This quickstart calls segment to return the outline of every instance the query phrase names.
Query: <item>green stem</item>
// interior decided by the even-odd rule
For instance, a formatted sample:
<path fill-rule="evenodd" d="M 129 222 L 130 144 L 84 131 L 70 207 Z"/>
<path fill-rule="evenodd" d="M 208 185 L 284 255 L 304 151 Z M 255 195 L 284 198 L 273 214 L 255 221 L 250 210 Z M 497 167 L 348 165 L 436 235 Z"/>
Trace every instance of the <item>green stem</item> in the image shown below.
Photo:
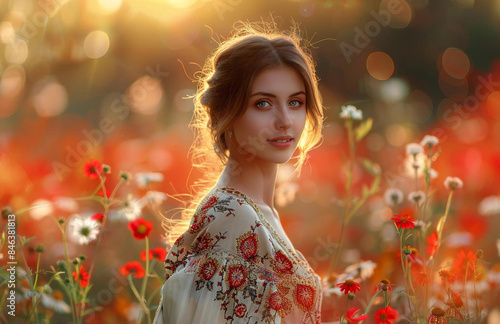
<path fill-rule="evenodd" d="M 41 257 L 41 253 L 39 252 L 37 252 L 37 262 L 35 276 L 35 280 L 33 286 L 33 290 L 37 290 L 36 289 L 38 278 L 38 274 L 40 262 Z"/>
<path fill-rule="evenodd" d="M 439 244 L 438 245 L 438 249 L 439 249 L 441 241 L 442 234 L 445 222 L 446 222 L 450 207 L 453 194 L 453 190 L 450 190 L 450 192 L 448 198 L 444 216 L 443 215 L 443 220 L 440 228 L 438 234 L 438 240 Z"/>
<path fill-rule="evenodd" d="M 144 300 L 149 274 L 149 240 L 147 236 L 145 237 L 146 249 L 146 267 L 145 272 L 146 274 L 144 278 L 142 283 L 141 292 L 140 296 L 141 300 Z M 146 314 L 148 317 L 148 323 L 150 323 L 151 322 L 149 312 L 149 311 L 146 304 Z"/>
<path fill-rule="evenodd" d="M 67 241 L 66 232 L 62 226 L 60 225 L 62 224 L 57 223 L 59 227 L 62 234 L 63 243 L 65 255 L 67 266 L 66 268 L 67 272 L 67 277 L 69 282 L 71 286 L 70 291 L 71 289 L 70 301 L 73 319 L 73 322 L 77 322 L 76 299 L 76 291 L 74 281 L 72 277 L 71 269 L 70 269 L 72 262 L 70 262 L 68 244 L 67 246 Z"/>
<path fill-rule="evenodd" d="M 368 314 L 372 304 L 378 294 L 379 294 L 380 290 L 377 290 L 370 300 L 366 308 L 364 313 L 363 314 L 363 315 L 367 315 Z"/>
<path fill-rule="evenodd" d="M 128 277 L 129 284 L 133 293 L 138 300 L 143 310 L 147 315 L 148 313 L 148 319 L 150 323 L 149 309 L 148 311 L 148 309 L 136 288 L 132 281 L 132 274 L 129 274 Z M 138 323 L 140 323 L 141 316 L 139 313 L 138 319 Z"/>
<path fill-rule="evenodd" d="M 401 264 L 403 272 L 403 276 L 406 277 L 406 270 L 403 259 L 404 252 L 403 251 L 403 238 L 404 230 L 402 227 L 401 230 L 397 229 L 400 235 L 400 252 Z"/>

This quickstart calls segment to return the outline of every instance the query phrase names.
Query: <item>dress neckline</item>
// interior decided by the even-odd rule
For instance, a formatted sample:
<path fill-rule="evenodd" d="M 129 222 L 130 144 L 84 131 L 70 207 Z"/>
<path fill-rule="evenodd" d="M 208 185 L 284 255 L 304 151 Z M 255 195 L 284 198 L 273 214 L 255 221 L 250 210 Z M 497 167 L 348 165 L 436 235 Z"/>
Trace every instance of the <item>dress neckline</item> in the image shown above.
<path fill-rule="evenodd" d="M 270 233 L 274 234 L 275 238 L 279 243 L 283 249 L 287 251 L 296 261 L 311 272 L 314 273 L 314 270 L 310 266 L 303 256 L 299 251 L 294 248 L 289 247 L 283 240 L 281 237 L 270 224 L 264 216 L 261 210 L 251 197 L 236 188 L 226 186 L 216 188 L 216 192 L 217 191 L 221 190 L 234 195 L 238 197 L 244 198 L 252 207 L 256 212 L 258 216 L 260 221 L 264 224 Z M 302 259 L 298 254 L 300 253 L 302 255 Z"/>

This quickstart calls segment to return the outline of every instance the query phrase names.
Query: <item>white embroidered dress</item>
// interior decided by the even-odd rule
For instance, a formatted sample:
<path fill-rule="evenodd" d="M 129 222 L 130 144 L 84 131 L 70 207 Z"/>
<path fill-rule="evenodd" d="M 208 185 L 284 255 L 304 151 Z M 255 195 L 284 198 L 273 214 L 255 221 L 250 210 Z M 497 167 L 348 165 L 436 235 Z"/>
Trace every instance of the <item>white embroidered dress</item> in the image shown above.
<path fill-rule="evenodd" d="M 189 230 L 178 238 L 165 259 L 166 281 L 161 290 L 162 299 L 156 313 L 154 323 L 178 324 L 183 323 L 278 323 L 284 324 L 299 323 L 320 323 L 320 310 L 322 298 L 321 281 L 319 276 L 314 272 L 300 252 L 292 250 L 288 246 L 267 221 L 258 207 L 247 195 L 233 188 L 215 188 L 203 198 L 193 216 Z"/>

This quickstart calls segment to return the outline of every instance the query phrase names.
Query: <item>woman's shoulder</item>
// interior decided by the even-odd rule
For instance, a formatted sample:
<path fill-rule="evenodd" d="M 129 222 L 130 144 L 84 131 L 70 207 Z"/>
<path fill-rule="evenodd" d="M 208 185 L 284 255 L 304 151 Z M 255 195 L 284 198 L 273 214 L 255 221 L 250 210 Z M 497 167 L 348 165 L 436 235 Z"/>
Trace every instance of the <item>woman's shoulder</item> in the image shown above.
<path fill-rule="evenodd" d="M 197 231 L 210 224 L 223 221 L 226 225 L 229 220 L 235 220 L 239 222 L 245 223 L 249 222 L 254 223 L 258 218 L 257 212 L 249 202 L 247 197 L 242 193 L 231 188 L 225 187 L 220 188 L 215 187 L 203 197 L 198 205 L 191 221 L 190 231 Z"/>

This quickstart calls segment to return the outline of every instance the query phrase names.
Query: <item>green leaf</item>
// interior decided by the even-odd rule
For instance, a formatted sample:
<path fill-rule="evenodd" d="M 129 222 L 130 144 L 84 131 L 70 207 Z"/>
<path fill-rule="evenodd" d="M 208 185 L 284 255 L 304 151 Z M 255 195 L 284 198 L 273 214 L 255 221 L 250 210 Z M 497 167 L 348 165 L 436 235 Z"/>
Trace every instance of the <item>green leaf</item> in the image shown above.
<path fill-rule="evenodd" d="M 355 137 L 355 141 L 359 142 L 362 139 L 366 136 L 371 129 L 373 124 L 373 122 L 372 118 L 368 118 L 368 119 L 362 122 L 359 126 L 354 129 Z"/>
<path fill-rule="evenodd" d="M 364 169 L 373 176 L 377 176 L 381 174 L 380 166 L 377 164 L 368 159 L 364 158 L 359 158 L 359 160 Z"/>
<path fill-rule="evenodd" d="M 32 240 L 36 238 L 35 237 L 31 237 L 27 238 L 24 236 L 19 235 L 18 237 L 21 244 L 21 247 L 23 247 Z"/>

